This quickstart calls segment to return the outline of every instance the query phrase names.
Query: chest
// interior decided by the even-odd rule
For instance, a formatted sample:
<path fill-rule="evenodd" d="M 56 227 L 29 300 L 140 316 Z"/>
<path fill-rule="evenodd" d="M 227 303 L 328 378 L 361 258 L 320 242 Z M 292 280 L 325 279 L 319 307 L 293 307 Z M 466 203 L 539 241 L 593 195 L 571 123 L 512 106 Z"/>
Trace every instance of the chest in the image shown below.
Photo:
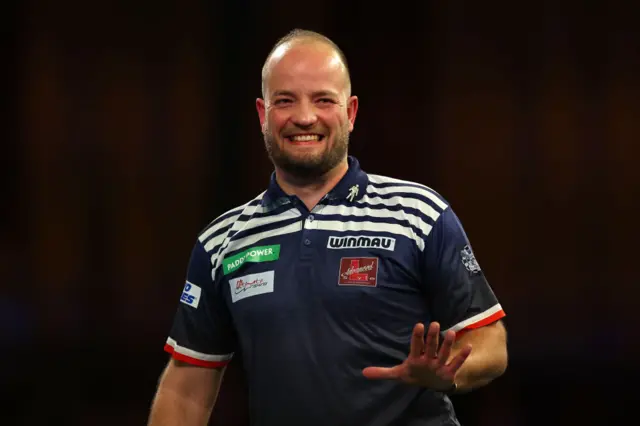
<path fill-rule="evenodd" d="M 301 223 L 298 231 L 268 239 L 223 260 L 222 266 L 225 273 L 222 279 L 223 293 L 234 321 L 241 333 L 278 329 L 286 330 L 302 322 L 317 324 L 328 323 L 360 324 L 375 320 L 404 321 L 403 315 L 419 316 L 425 304 L 420 271 L 419 253 L 410 239 L 382 233 L 368 232 L 364 233 L 344 232 L 340 223 L 316 226 L 312 217 Z"/>

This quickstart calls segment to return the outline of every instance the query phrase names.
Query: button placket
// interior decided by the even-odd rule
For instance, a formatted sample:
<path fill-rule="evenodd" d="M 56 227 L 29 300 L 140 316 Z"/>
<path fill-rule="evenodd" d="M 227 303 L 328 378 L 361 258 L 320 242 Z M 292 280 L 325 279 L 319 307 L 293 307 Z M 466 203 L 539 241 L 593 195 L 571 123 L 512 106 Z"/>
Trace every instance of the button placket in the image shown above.
<path fill-rule="evenodd" d="M 315 215 L 308 215 L 306 219 L 304 224 L 304 228 L 308 230 L 313 230 L 317 229 L 317 221 L 314 216 Z"/>

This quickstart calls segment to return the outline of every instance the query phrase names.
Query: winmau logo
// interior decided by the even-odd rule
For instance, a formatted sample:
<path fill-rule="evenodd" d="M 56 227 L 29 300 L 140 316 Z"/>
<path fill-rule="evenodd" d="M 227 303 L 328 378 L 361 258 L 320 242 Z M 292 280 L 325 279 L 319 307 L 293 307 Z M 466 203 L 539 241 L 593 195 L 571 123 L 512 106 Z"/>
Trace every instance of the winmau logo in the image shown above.
<path fill-rule="evenodd" d="M 345 237 L 330 236 L 328 240 L 327 248 L 332 249 L 364 248 L 378 248 L 391 251 L 394 251 L 395 247 L 395 238 L 374 236 L 343 236 Z"/>

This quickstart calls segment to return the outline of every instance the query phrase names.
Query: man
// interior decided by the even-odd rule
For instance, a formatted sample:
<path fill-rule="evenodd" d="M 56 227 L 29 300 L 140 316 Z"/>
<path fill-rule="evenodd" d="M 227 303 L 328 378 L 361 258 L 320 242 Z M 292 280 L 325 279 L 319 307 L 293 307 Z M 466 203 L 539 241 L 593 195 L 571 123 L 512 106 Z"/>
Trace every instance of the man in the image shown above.
<path fill-rule="evenodd" d="M 296 30 L 279 41 L 267 58 L 262 72 L 263 98 L 255 102 L 267 151 L 275 167 L 268 189 L 251 201 L 218 217 L 200 233 L 193 249 L 178 310 L 165 349 L 173 355 L 161 378 L 151 412 L 149 425 L 206 425 L 227 364 L 236 351 L 241 352 L 248 380 L 250 417 L 253 426 L 308 426 L 459 425 L 447 394 L 469 391 L 487 384 L 504 372 L 507 364 L 506 333 L 501 319 L 505 314 L 480 269 L 460 222 L 442 196 L 423 185 L 365 173 L 356 159 L 347 155 L 349 134 L 353 130 L 359 99 L 352 95 L 347 63 L 338 46 L 318 33 Z"/>

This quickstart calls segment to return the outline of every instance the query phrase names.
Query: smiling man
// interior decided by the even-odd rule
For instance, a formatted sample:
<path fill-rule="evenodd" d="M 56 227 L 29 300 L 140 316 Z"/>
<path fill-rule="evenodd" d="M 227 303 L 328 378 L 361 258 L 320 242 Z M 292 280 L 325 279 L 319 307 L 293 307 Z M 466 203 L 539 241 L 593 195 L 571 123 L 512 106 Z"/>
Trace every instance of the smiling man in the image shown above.
<path fill-rule="evenodd" d="M 255 101 L 266 149 L 275 169 L 266 192 L 216 218 L 199 234 L 192 251 L 185 284 L 165 348 L 172 355 L 160 381 L 150 414 L 149 425 L 206 425 L 214 405 L 226 365 L 236 352 L 241 352 L 248 379 L 250 417 L 252 426 L 430 426 L 459 424 L 448 395 L 480 388 L 503 374 L 507 365 L 506 333 L 502 320 L 505 314 L 476 259 L 460 222 L 443 196 L 421 184 L 363 172 L 357 159 L 348 155 L 349 135 L 353 130 L 359 102 L 353 94 L 345 55 L 331 40 L 315 32 L 296 30 L 277 42 L 265 61 L 262 73 L 263 97 Z"/>
<path fill-rule="evenodd" d="M 264 99 L 257 99 L 256 104 L 267 151 L 276 168 L 276 179 L 286 193 L 292 193 L 296 188 L 315 195 L 304 201 L 310 208 L 345 174 L 348 168 L 347 157 L 349 134 L 353 129 L 358 106 L 357 96 L 351 96 L 351 86 L 344 56 L 335 46 L 315 37 L 303 37 L 303 33 L 295 33 L 275 47 L 264 65 L 262 75 L 262 87 Z"/>

